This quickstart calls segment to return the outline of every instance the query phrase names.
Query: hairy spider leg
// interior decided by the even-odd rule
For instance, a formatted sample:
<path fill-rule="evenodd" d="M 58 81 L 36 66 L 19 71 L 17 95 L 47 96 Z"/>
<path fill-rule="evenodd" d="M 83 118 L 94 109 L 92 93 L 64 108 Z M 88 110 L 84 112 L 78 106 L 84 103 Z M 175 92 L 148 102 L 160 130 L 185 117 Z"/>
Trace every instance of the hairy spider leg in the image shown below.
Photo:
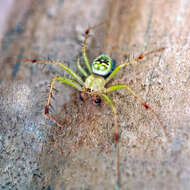
<path fill-rule="evenodd" d="M 77 65 L 78 69 L 85 78 L 89 77 L 88 76 L 88 74 L 81 65 L 80 63 L 80 59 L 81 58 L 77 57 Z"/>
<path fill-rule="evenodd" d="M 84 84 L 84 82 L 82 78 L 71 69 L 63 63 L 61 62 L 52 61 L 40 60 L 32 59 L 34 60 L 26 59 L 22 59 L 21 61 L 26 63 L 30 62 L 35 63 L 39 63 L 53 65 L 57 65 L 63 69 L 67 72 L 79 83 L 83 86 Z"/>
<path fill-rule="evenodd" d="M 21 61 L 26 63 L 30 62 L 35 63 L 39 63 L 53 65 L 57 65 L 63 69 L 71 75 L 76 81 L 63 77 L 55 77 L 51 80 L 49 93 L 48 96 L 47 102 L 45 108 L 45 114 L 49 119 L 54 121 L 58 126 L 63 127 L 63 125 L 50 115 L 49 112 L 50 101 L 52 94 L 54 83 L 55 81 L 59 81 L 66 84 L 71 86 L 75 88 L 80 91 L 82 91 L 82 87 L 80 87 L 84 85 L 84 83 L 81 77 L 78 75 L 71 69 L 63 63 L 60 62 L 41 60 L 32 59 L 34 60 L 26 59 L 22 59 Z"/>
<path fill-rule="evenodd" d="M 163 47 L 164 48 L 160 48 L 146 53 L 141 55 L 136 58 L 122 64 L 116 67 L 113 71 L 108 77 L 106 80 L 106 83 L 108 83 L 117 73 L 120 69 L 130 64 L 132 64 L 144 58 L 144 57 L 157 52 L 163 51 L 165 48 Z"/>
<path fill-rule="evenodd" d="M 113 102 L 109 96 L 105 94 L 101 94 L 101 95 L 103 98 L 110 106 L 114 115 L 114 139 L 116 147 L 116 173 L 117 179 L 115 189 L 118 190 L 120 186 L 120 158 L 119 143 L 120 136 L 119 133 L 119 129 L 117 121 L 117 111 L 115 106 Z"/>
<path fill-rule="evenodd" d="M 107 93 L 117 90 L 121 89 L 125 89 L 129 91 L 147 110 L 150 110 L 152 114 L 153 114 L 157 121 L 160 125 L 161 126 L 164 133 L 165 137 L 168 137 L 168 135 L 165 128 L 163 124 L 156 113 L 155 112 L 144 100 L 137 95 L 136 94 L 129 86 L 120 84 L 121 85 L 114 85 L 110 87 L 108 87 L 105 91 L 105 93 Z"/>
<path fill-rule="evenodd" d="M 45 114 L 49 119 L 54 121 L 58 126 L 63 127 L 65 127 L 62 124 L 49 114 L 50 99 L 51 99 L 53 88 L 55 81 L 59 81 L 75 88 L 80 91 L 82 91 L 82 87 L 79 85 L 81 84 L 79 84 L 73 80 L 63 77 L 54 77 L 51 81 L 50 85 L 50 89 L 49 92 L 48 97 L 45 108 Z"/>
<path fill-rule="evenodd" d="M 94 26 L 87 28 L 85 32 L 85 37 L 82 47 L 82 55 L 85 63 L 90 74 L 92 74 L 92 70 L 91 65 L 88 58 L 87 53 L 86 55 L 87 40 L 89 36 L 90 30 L 92 30 L 101 25 L 105 24 L 107 22 L 105 21 L 103 22 L 102 22 Z"/>

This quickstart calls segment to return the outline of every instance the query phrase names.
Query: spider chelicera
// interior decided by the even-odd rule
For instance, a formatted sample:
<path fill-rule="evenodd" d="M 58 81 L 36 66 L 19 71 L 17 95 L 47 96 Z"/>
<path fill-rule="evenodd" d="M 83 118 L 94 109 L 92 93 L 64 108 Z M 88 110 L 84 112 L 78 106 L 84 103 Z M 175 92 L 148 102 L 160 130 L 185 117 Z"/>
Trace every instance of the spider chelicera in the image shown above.
<path fill-rule="evenodd" d="M 162 123 L 161 122 L 158 117 L 148 104 L 142 99 L 137 95 L 135 93 L 130 87 L 124 84 L 120 84 L 107 87 L 107 86 L 111 79 L 113 79 L 119 70 L 144 58 L 144 57 L 157 52 L 163 51 L 166 48 L 160 48 L 141 55 L 129 61 L 116 66 L 115 61 L 111 59 L 108 55 L 103 54 L 94 59 L 91 65 L 88 58 L 86 53 L 87 41 L 90 31 L 98 26 L 103 23 L 90 27 L 85 31 L 85 38 L 82 47 L 82 55 L 86 68 L 82 68 L 79 57 L 77 59 L 77 66 L 79 70 L 83 77 L 80 76 L 75 72 L 63 63 L 62 62 L 39 60 L 21 60 L 24 62 L 40 63 L 45 64 L 56 65 L 60 67 L 72 76 L 73 80 L 71 79 L 59 76 L 55 76 L 51 81 L 50 86 L 47 102 L 45 108 L 45 114 L 49 119 L 54 121 L 58 126 L 65 127 L 51 115 L 50 116 L 49 110 L 50 102 L 55 81 L 58 81 L 73 87 L 79 91 L 81 99 L 85 99 L 85 97 L 91 97 L 92 101 L 96 104 L 100 104 L 102 100 L 108 103 L 112 110 L 114 117 L 114 139 L 116 146 L 116 155 L 117 157 L 116 162 L 116 174 L 117 178 L 116 183 L 116 189 L 119 189 L 120 183 L 120 160 L 119 141 L 120 137 L 119 134 L 119 130 L 117 120 L 117 111 L 113 101 L 108 94 L 111 92 L 122 89 L 125 89 L 139 101 L 146 109 L 151 111 L 161 126 L 163 127 L 166 136 L 166 133 Z M 85 78 L 85 80 L 82 79 Z"/>

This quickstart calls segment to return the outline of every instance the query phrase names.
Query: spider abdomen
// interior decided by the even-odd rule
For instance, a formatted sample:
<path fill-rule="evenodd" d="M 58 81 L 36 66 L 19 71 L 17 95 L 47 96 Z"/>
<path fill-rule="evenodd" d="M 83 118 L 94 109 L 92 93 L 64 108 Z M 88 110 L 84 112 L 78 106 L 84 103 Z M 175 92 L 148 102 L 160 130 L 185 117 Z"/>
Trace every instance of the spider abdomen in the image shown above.
<path fill-rule="evenodd" d="M 93 73 L 98 75 L 101 76 L 105 77 L 111 73 L 115 67 L 115 62 L 108 56 L 103 54 L 99 56 L 93 61 L 92 66 L 92 71 Z"/>
<path fill-rule="evenodd" d="M 104 90 L 105 82 L 105 81 L 104 77 L 98 76 L 93 74 L 89 76 L 88 76 L 85 81 L 85 84 L 84 85 L 86 89 L 90 89 L 92 91 L 100 91 Z"/>

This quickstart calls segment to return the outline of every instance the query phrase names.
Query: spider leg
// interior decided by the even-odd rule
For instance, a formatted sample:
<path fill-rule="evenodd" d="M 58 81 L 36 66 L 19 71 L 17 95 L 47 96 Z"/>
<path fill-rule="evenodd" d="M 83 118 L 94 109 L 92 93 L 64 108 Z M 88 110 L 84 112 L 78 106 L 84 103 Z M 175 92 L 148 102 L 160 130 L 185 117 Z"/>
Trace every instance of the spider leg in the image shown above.
<path fill-rule="evenodd" d="M 147 110 L 150 110 L 152 114 L 153 114 L 157 121 L 159 123 L 163 130 L 165 137 L 168 137 L 168 135 L 165 128 L 163 124 L 156 113 L 155 112 L 142 98 L 137 95 L 136 94 L 129 86 L 125 85 L 114 85 L 110 87 L 108 87 L 105 91 L 105 93 L 107 93 L 117 90 L 121 89 L 125 89 L 129 91 Z"/>
<path fill-rule="evenodd" d="M 115 189 L 118 190 L 120 186 L 120 158 L 119 143 L 119 138 L 120 138 L 119 134 L 119 130 L 117 120 L 117 111 L 115 106 L 113 102 L 109 96 L 104 94 L 101 95 L 105 101 L 109 104 L 113 112 L 114 116 L 114 137 L 116 148 L 116 173 L 117 179 Z"/>
<path fill-rule="evenodd" d="M 50 88 L 49 92 L 48 97 L 45 108 L 45 114 L 49 119 L 54 121 L 58 126 L 63 127 L 65 127 L 53 117 L 49 114 L 50 98 L 51 100 L 53 88 L 55 81 L 59 81 L 66 84 L 71 86 L 75 88 L 80 91 L 82 91 L 82 87 L 76 82 L 70 79 L 63 77 L 54 77 L 51 81 L 50 86 Z"/>
<path fill-rule="evenodd" d="M 62 68 L 67 72 L 79 83 L 81 83 L 79 84 L 83 86 L 84 84 L 84 83 L 81 77 L 78 75 L 71 69 L 63 63 L 54 61 L 50 61 L 42 60 L 32 59 L 34 60 L 30 59 L 32 60 L 28 59 L 23 59 L 20 61 L 26 63 L 30 62 L 35 63 L 39 63 L 53 65 L 57 65 Z"/>
<path fill-rule="evenodd" d="M 94 26 L 87 28 L 85 32 L 85 37 L 82 47 L 82 55 L 85 63 L 87 67 L 90 74 L 92 74 L 92 69 L 88 58 L 86 53 L 87 41 L 87 40 L 89 36 L 90 30 L 92 30 L 99 26 L 106 23 L 104 22 L 106 21 L 102 22 Z"/>
<path fill-rule="evenodd" d="M 83 75 L 84 77 L 88 77 L 88 73 L 84 70 L 80 63 L 80 58 L 78 56 L 77 61 L 77 66 L 79 70 Z"/>
<path fill-rule="evenodd" d="M 161 48 L 154 50 L 151 51 L 141 55 L 136 58 L 122 64 L 116 67 L 113 71 L 108 77 L 106 80 L 106 83 L 108 83 L 117 73 L 120 69 L 130 64 L 132 64 L 138 61 L 151 54 L 162 51 L 166 48 L 162 47 L 164 48 Z"/>

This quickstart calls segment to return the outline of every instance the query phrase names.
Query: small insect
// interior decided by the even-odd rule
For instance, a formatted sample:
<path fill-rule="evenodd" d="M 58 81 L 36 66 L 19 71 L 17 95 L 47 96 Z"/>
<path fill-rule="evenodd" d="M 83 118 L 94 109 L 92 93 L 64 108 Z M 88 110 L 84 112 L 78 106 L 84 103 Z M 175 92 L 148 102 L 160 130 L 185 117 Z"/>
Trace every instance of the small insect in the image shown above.
<path fill-rule="evenodd" d="M 50 83 L 50 87 L 48 97 L 45 108 L 45 114 L 49 119 L 54 121 L 59 127 L 65 127 L 61 123 L 54 118 L 49 112 L 49 108 L 55 81 L 58 81 L 73 87 L 80 92 L 81 99 L 86 99 L 84 98 L 90 97 L 94 104 L 97 105 L 101 104 L 103 99 L 111 108 L 113 113 L 114 119 L 114 139 L 116 146 L 116 174 L 117 178 L 116 180 L 115 189 L 120 189 L 120 159 L 119 142 L 120 136 L 118 124 L 117 119 L 117 111 L 114 103 L 108 94 L 116 90 L 125 89 L 139 101 L 146 109 L 151 111 L 160 125 L 164 128 L 162 123 L 158 117 L 148 104 L 142 99 L 137 95 L 135 93 L 130 87 L 124 84 L 120 84 L 111 86 L 108 86 L 109 82 L 115 77 L 119 70 L 125 67 L 130 64 L 136 63 L 138 61 L 143 59 L 144 57 L 157 52 L 163 51 L 166 48 L 160 48 L 141 55 L 127 62 L 121 64 L 117 66 L 116 65 L 115 61 L 111 59 L 108 55 L 103 54 L 94 59 L 94 61 L 90 64 L 86 51 L 87 44 L 87 40 L 89 36 L 90 31 L 103 23 L 88 28 L 85 32 L 85 38 L 82 47 L 82 55 L 86 68 L 83 68 L 81 65 L 79 56 L 77 59 L 77 66 L 79 71 L 83 77 L 82 77 L 75 72 L 63 63 L 62 62 L 39 60 L 21 60 L 24 62 L 40 63 L 44 64 L 57 65 L 71 75 L 73 79 L 71 79 L 59 76 L 55 76 Z"/>

